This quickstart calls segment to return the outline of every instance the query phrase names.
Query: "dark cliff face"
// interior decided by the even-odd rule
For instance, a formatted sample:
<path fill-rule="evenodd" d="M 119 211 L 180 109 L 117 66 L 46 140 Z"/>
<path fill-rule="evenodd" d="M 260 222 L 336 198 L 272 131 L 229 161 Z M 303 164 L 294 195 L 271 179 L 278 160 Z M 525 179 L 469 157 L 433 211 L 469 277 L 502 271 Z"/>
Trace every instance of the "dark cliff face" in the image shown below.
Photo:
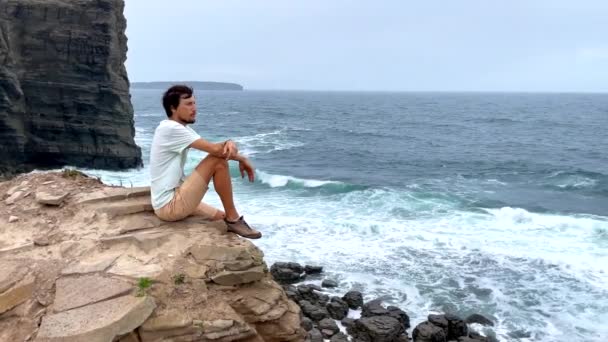
<path fill-rule="evenodd" d="M 46 168 L 70 165 L 93 168 L 118 169 L 141 166 L 141 150 L 134 142 L 134 130 L 133 109 L 130 101 L 129 84 L 125 67 L 127 40 L 125 35 L 126 21 L 123 14 L 124 0 L 0 0 L 0 175 L 26 171 L 36 168 Z"/>

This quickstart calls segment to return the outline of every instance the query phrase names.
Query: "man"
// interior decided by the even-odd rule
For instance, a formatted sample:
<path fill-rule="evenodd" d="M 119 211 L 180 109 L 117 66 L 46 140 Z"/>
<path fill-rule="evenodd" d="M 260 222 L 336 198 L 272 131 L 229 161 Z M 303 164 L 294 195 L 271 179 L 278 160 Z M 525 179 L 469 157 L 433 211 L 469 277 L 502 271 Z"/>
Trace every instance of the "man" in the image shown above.
<path fill-rule="evenodd" d="M 230 140 L 220 143 L 212 143 L 202 138 L 188 125 L 194 123 L 196 118 L 196 103 L 192 88 L 182 85 L 176 85 L 168 89 L 164 94 L 162 101 L 168 119 L 161 122 L 155 130 L 151 149 L 150 160 L 151 188 L 152 204 L 156 214 L 161 219 L 167 221 L 176 221 L 192 215 L 202 216 L 212 220 L 224 219 L 229 231 L 250 239 L 261 238 L 261 233 L 250 227 L 244 219 L 237 211 L 234 204 L 228 160 L 235 160 L 239 162 L 239 168 L 242 178 L 246 173 L 250 182 L 254 182 L 254 168 L 250 161 L 239 153 L 236 144 Z M 185 177 L 184 168 L 189 148 L 194 148 L 208 153 L 207 157 L 201 160 L 191 175 Z M 211 179 L 224 207 L 223 212 L 201 202 Z"/>

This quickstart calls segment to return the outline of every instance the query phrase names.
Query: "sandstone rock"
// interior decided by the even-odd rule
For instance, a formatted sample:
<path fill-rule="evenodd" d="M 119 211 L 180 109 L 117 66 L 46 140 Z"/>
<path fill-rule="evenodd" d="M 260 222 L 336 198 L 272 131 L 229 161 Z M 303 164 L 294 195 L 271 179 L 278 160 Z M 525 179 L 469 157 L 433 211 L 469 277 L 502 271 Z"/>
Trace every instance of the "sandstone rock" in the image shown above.
<path fill-rule="evenodd" d="M 8 223 L 13 223 L 19 220 L 20 219 L 16 216 L 9 216 Z"/>
<path fill-rule="evenodd" d="M 264 277 L 265 271 L 263 266 L 257 266 L 250 269 L 242 271 L 224 271 L 211 277 L 212 281 L 218 284 L 223 285 L 235 285 L 249 283 L 262 279 Z"/>
<path fill-rule="evenodd" d="M 58 206 L 62 204 L 69 194 L 68 192 L 58 193 L 51 193 L 43 191 L 37 191 L 35 197 L 37 202 L 41 204 L 56 206 Z"/>
<path fill-rule="evenodd" d="M 0 294 L 7 290 L 22 279 L 26 274 L 28 270 L 27 266 L 24 261 L 8 260 L 0 260 L 0 268 L 3 272 L 0 272 Z"/>
<path fill-rule="evenodd" d="M 115 337 L 126 334 L 141 325 L 150 315 L 156 306 L 154 300 L 150 297 L 136 297 L 128 295 L 44 317 L 35 342 L 67 342 L 74 341 L 103 342 L 112 341 Z"/>
<path fill-rule="evenodd" d="M 5 200 L 6 205 L 12 205 L 16 202 L 22 197 L 24 193 L 21 191 L 16 191 Z"/>
<path fill-rule="evenodd" d="M 125 19 L 123 13 L 124 2 L 120 0 L 94 1 L 69 1 L 7 0 L 2 2 L 0 21 L 3 37 L 0 41 L 0 56 L 4 56 L 0 65 L 0 109 L 0 173 L 10 173 L 29 171 L 37 167 L 47 168 L 65 165 L 84 166 L 96 169 L 102 168 L 123 169 L 142 165 L 141 152 L 134 142 L 135 133 L 132 107 L 129 96 L 129 84 L 124 63 L 126 55 Z"/>
<path fill-rule="evenodd" d="M 41 246 L 39 247 L 48 246 L 50 243 L 48 236 L 42 235 L 38 236 L 36 236 L 33 238 L 33 242 L 35 246 Z"/>
<path fill-rule="evenodd" d="M 119 255 L 115 254 L 114 255 L 96 256 L 93 258 L 81 261 L 73 264 L 63 269 L 61 273 L 64 275 L 77 274 L 84 274 L 89 273 L 100 272 L 104 271 L 117 259 Z"/>
<path fill-rule="evenodd" d="M 106 299 L 119 296 L 133 290 L 134 286 L 121 280 L 104 277 L 100 275 L 87 275 L 79 277 L 72 277 L 60 278 L 56 283 L 56 293 L 54 305 L 54 311 L 59 312 L 102 301 Z"/>
<path fill-rule="evenodd" d="M 0 314 L 1 314 L 9 310 L 22 303 L 32 296 L 35 288 L 35 278 L 32 276 L 28 276 L 18 283 L 2 293 L 0 293 Z"/>

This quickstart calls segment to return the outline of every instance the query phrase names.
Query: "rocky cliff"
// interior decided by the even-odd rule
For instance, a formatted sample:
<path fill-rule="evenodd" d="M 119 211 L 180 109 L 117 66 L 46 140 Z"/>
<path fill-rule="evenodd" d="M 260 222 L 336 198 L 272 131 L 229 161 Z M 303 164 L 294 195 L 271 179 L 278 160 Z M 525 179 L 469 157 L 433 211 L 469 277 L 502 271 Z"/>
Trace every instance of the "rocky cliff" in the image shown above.
<path fill-rule="evenodd" d="M 130 102 L 129 83 L 124 65 L 127 49 L 125 32 L 126 21 L 123 15 L 124 0 L 0 0 L 0 175 L 26 171 L 35 168 L 55 167 L 65 165 L 114 169 L 141 166 L 141 152 L 134 142 L 133 108 Z"/>
<path fill-rule="evenodd" d="M 261 251 L 249 241 L 227 232 L 225 224 L 207 222 L 194 218 L 172 223 L 160 222 L 151 211 L 149 189 L 108 187 L 96 180 L 70 172 L 20 175 L 0 185 L 0 341 L 125 342 L 177 341 L 303 341 L 305 332 L 300 325 L 300 309 L 270 276 Z"/>

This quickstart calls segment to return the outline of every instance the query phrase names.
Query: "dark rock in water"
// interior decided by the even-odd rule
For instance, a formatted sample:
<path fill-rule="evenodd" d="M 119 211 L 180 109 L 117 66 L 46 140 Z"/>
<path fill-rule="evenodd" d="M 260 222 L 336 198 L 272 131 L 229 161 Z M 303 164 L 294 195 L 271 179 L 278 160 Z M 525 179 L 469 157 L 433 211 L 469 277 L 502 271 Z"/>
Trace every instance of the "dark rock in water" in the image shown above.
<path fill-rule="evenodd" d="M 443 328 L 442 328 L 429 322 L 428 320 L 417 325 L 414 329 L 412 333 L 412 337 L 414 342 L 446 342 L 446 334 Z"/>
<path fill-rule="evenodd" d="M 289 262 L 276 262 L 270 267 L 270 272 L 274 279 L 278 282 L 284 284 L 294 283 L 300 281 L 302 278 L 302 274 L 303 270 L 302 266 L 297 263 Z"/>
<path fill-rule="evenodd" d="M 356 309 L 362 306 L 363 306 L 363 297 L 361 293 L 362 292 L 350 290 L 342 298 L 348 305 L 350 309 Z"/>
<path fill-rule="evenodd" d="M 469 316 L 468 316 L 465 321 L 469 324 L 476 323 L 481 324 L 485 326 L 494 326 L 494 323 L 489 319 L 479 314 L 473 314 Z"/>
<path fill-rule="evenodd" d="M 471 342 L 490 342 L 490 339 L 479 334 L 473 331 L 470 331 L 469 333 L 469 337 L 467 337 L 473 341 L 468 341 Z"/>
<path fill-rule="evenodd" d="M 349 308 L 348 307 L 347 303 L 338 297 L 332 297 L 331 302 L 327 304 L 326 308 L 332 318 L 339 320 L 341 320 L 347 316 Z"/>
<path fill-rule="evenodd" d="M 314 321 L 319 321 L 325 318 L 329 318 L 329 314 L 325 308 L 313 304 L 306 300 L 302 300 L 299 304 L 302 311 L 305 316 L 308 317 Z"/>
<path fill-rule="evenodd" d="M 329 295 L 325 294 L 320 294 L 317 302 L 321 305 L 325 305 L 329 302 L 330 298 Z"/>
<path fill-rule="evenodd" d="M 345 327 L 347 328 L 355 324 L 355 320 L 351 318 L 345 318 L 341 320 L 341 324 Z"/>
<path fill-rule="evenodd" d="M 457 341 L 460 342 L 481 342 L 481 340 L 475 339 L 468 337 L 459 337 Z"/>
<path fill-rule="evenodd" d="M 324 318 L 326 319 L 322 319 L 318 324 L 318 327 L 321 331 L 324 337 L 328 338 L 339 332 L 339 328 L 334 320 L 330 318 Z"/>
<path fill-rule="evenodd" d="M 468 337 L 468 327 L 465 321 L 459 317 L 448 313 L 445 317 L 448 322 L 448 329 L 447 340 L 456 340 L 460 337 Z"/>
<path fill-rule="evenodd" d="M 302 329 L 303 327 L 305 331 L 310 331 L 313 327 L 313 323 L 311 319 L 307 317 L 303 317 L 301 321 L 301 322 Z"/>
<path fill-rule="evenodd" d="M 340 332 L 331 337 L 330 342 L 348 342 L 348 337 L 344 333 Z"/>
<path fill-rule="evenodd" d="M 305 265 L 304 270 L 306 274 L 318 274 L 323 272 L 323 267 L 321 266 L 317 266 Z"/>
<path fill-rule="evenodd" d="M 297 303 L 302 299 L 301 295 L 296 287 L 292 285 L 284 285 L 283 288 L 285 292 L 289 299 L 290 299 Z"/>
<path fill-rule="evenodd" d="M 308 332 L 308 335 L 307 340 L 309 340 L 311 342 L 322 342 L 324 341 L 323 337 L 321 333 L 318 329 L 314 328 Z"/>
<path fill-rule="evenodd" d="M 333 288 L 338 286 L 338 283 L 336 281 L 328 279 L 324 279 L 322 282 L 321 286 L 324 287 L 329 288 Z"/>
<path fill-rule="evenodd" d="M 527 331 L 523 330 L 518 330 L 510 332 L 509 331 L 508 336 L 509 336 L 516 339 L 527 338 L 531 338 L 531 333 Z"/>
<path fill-rule="evenodd" d="M 124 169 L 142 166 L 141 150 L 134 142 L 135 133 L 133 109 L 130 101 L 129 82 L 124 64 L 127 52 L 126 21 L 123 14 L 124 0 L 82 1 L 52 0 L 21 0 L 0 2 L 0 175 L 8 176 L 38 168 L 55 168 L 67 165 L 99 169 Z"/>
<path fill-rule="evenodd" d="M 444 315 L 434 315 L 432 314 L 428 316 L 428 322 L 429 322 L 443 329 L 445 333 L 446 337 L 448 333 L 448 322 Z"/>
<path fill-rule="evenodd" d="M 385 316 L 389 315 L 389 311 L 381 305 L 381 301 L 380 299 L 376 299 L 371 301 L 364 304 L 362 310 L 361 317 L 384 316 Z"/>
<path fill-rule="evenodd" d="M 312 287 L 308 285 L 297 285 L 297 290 L 301 298 L 310 302 L 315 303 L 319 301 L 320 296 L 313 287 Z"/>
<path fill-rule="evenodd" d="M 397 319 L 403 325 L 405 330 L 409 329 L 410 327 L 410 319 L 408 315 L 402 310 L 397 307 L 393 306 L 388 306 L 387 309 L 389 313 L 389 317 L 390 316 Z"/>
<path fill-rule="evenodd" d="M 354 337 L 355 341 L 393 342 L 402 340 L 402 336 L 404 332 L 402 325 L 397 319 L 387 316 L 374 316 L 372 317 L 366 317 L 356 320 L 354 325 L 347 329 L 350 334 Z"/>

